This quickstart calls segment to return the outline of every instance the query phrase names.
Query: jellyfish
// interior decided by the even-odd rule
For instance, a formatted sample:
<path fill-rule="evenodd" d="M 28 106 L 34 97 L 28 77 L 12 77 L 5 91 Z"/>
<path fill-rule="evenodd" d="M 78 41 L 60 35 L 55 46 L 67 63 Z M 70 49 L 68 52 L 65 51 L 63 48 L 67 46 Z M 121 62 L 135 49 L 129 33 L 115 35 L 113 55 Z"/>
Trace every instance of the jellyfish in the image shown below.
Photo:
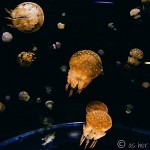
<path fill-rule="evenodd" d="M 36 100 L 36 103 L 41 103 L 42 101 L 40 97 L 39 96 Z"/>
<path fill-rule="evenodd" d="M 139 8 L 135 8 L 130 11 L 130 15 L 133 19 L 137 19 L 141 18 L 140 11 L 140 9 Z"/>
<path fill-rule="evenodd" d="M 35 31 L 39 30 L 42 26 L 44 22 L 44 14 L 42 9 L 38 4 L 31 2 L 26 2 L 19 4 L 14 10 L 10 10 L 6 9 L 7 13 L 11 16 L 5 18 L 11 20 L 12 24 L 9 24 L 7 25 L 13 28 L 15 28 L 22 32 L 27 33 L 35 32 Z"/>
<path fill-rule="evenodd" d="M 142 83 L 142 87 L 146 89 L 150 87 L 150 83 L 146 81 Z"/>
<path fill-rule="evenodd" d="M 0 112 L 3 112 L 5 110 L 5 106 L 1 101 L 0 103 Z"/>
<path fill-rule="evenodd" d="M 73 93 L 73 90 L 76 89 L 77 89 L 77 93 L 79 93 L 80 94 L 82 90 L 88 86 L 91 82 L 91 81 L 97 77 L 101 74 L 103 69 L 102 66 L 102 62 L 99 56 L 99 55 L 94 52 L 90 50 L 81 50 L 72 55 L 72 56 L 69 62 L 70 70 L 68 72 L 67 83 L 65 88 L 67 91 L 70 85 L 71 88 L 71 90 L 69 94 L 70 97 Z"/>
<path fill-rule="evenodd" d="M 45 106 L 50 110 L 51 110 L 54 102 L 50 100 L 49 100 L 45 102 Z"/>
<path fill-rule="evenodd" d="M 100 110 L 96 109 L 95 111 L 93 108 L 93 110 L 87 113 L 86 116 L 86 122 L 87 123 L 83 124 L 83 133 L 80 140 L 80 144 L 81 146 L 83 142 L 86 141 L 85 148 L 85 150 L 88 145 L 89 145 L 90 141 L 92 141 L 92 142 L 89 148 L 91 148 L 95 147 L 96 144 L 98 139 L 99 139 L 105 136 L 106 135 L 106 131 L 110 129 L 112 126 L 112 120 L 108 113 L 105 111 Z"/>
<path fill-rule="evenodd" d="M 6 95 L 5 98 L 6 102 L 7 101 L 11 100 L 11 96 L 10 95 Z"/>
<path fill-rule="evenodd" d="M 140 60 L 142 59 L 144 55 L 142 51 L 140 49 L 136 48 L 132 49 L 130 52 L 130 56 L 128 57 L 127 64 L 126 63 L 125 68 L 129 69 L 130 71 L 130 69 L 135 67 L 139 65 L 140 64 Z"/>
<path fill-rule="evenodd" d="M 101 56 L 103 56 L 105 53 L 103 49 L 99 49 L 97 53 Z"/>
<path fill-rule="evenodd" d="M 50 50 L 60 49 L 61 47 L 61 43 L 60 42 L 56 42 L 54 43 L 50 46 L 49 47 Z"/>
<path fill-rule="evenodd" d="M 125 110 L 126 114 L 130 114 L 133 108 L 133 105 L 131 104 L 127 104 L 126 107 L 126 112 Z"/>
<path fill-rule="evenodd" d="M 66 73 L 68 69 L 67 66 L 61 66 L 60 69 L 60 71 L 65 73 L 65 71 Z"/>
<path fill-rule="evenodd" d="M 57 28 L 61 30 L 65 28 L 65 24 L 64 24 L 60 22 L 60 23 L 57 24 Z"/>
<path fill-rule="evenodd" d="M 8 32 L 4 32 L 2 35 L 2 41 L 6 43 L 7 43 L 11 42 L 13 38 L 12 34 Z"/>
<path fill-rule="evenodd" d="M 51 94 L 52 91 L 52 87 L 48 86 L 46 86 L 45 89 L 47 94 Z"/>
<path fill-rule="evenodd" d="M 112 29 L 113 31 L 117 31 L 117 29 L 114 24 L 115 23 L 111 22 L 109 23 L 108 24 L 108 28 Z"/>
<path fill-rule="evenodd" d="M 31 99 L 30 98 L 29 94 L 25 91 L 21 91 L 18 95 L 19 100 L 22 100 L 27 102 Z"/>
<path fill-rule="evenodd" d="M 36 57 L 35 58 L 35 53 L 33 52 L 22 52 L 18 54 L 17 59 L 18 62 L 20 66 L 24 67 L 28 67 L 33 63 L 31 62 L 35 61 Z"/>

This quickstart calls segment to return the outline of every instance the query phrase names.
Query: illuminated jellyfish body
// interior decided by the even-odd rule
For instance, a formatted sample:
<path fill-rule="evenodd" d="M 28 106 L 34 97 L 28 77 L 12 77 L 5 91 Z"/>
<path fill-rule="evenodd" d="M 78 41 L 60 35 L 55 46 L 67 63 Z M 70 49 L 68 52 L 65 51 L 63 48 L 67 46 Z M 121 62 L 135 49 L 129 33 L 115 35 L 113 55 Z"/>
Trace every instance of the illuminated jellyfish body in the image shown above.
<path fill-rule="evenodd" d="M 142 59 L 144 55 L 142 51 L 140 49 L 136 48 L 132 49 L 130 52 L 130 56 L 128 57 L 127 64 L 126 63 L 125 68 L 130 69 L 135 67 L 139 65 L 140 64 L 140 60 Z"/>
<path fill-rule="evenodd" d="M 89 85 L 91 81 L 97 77 L 101 74 L 103 68 L 102 67 L 102 63 L 100 58 L 99 55 L 94 52 L 90 50 L 81 50 L 72 55 L 72 56 L 69 62 L 70 69 L 68 73 L 66 88 L 64 89 L 68 90 L 69 85 L 71 87 L 71 91 L 70 91 L 69 95 L 70 97 L 73 93 L 73 90 L 76 89 L 78 93 L 82 93 L 80 92 Z"/>
<path fill-rule="evenodd" d="M 35 61 L 36 57 L 35 58 L 35 53 L 31 52 L 22 52 L 18 54 L 17 59 L 18 62 L 20 66 L 24 67 L 28 67 L 33 63 L 31 62 Z"/>
<path fill-rule="evenodd" d="M 39 29 L 40 29 L 44 22 L 44 15 L 43 11 L 41 7 L 35 3 L 31 2 L 25 2 L 20 4 L 13 10 L 7 10 L 6 8 L 7 13 L 11 14 L 10 15 L 10 17 L 5 17 L 8 19 L 12 21 L 12 25 L 7 25 L 13 28 L 15 28 L 22 32 L 29 33 L 37 31 Z"/>
<path fill-rule="evenodd" d="M 25 91 L 21 91 L 18 95 L 19 100 L 22 100 L 27 102 L 31 99 L 30 98 L 29 94 Z"/>
<path fill-rule="evenodd" d="M 97 140 L 106 135 L 106 131 L 110 129 L 112 126 L 112 120 L 108 113 L 104 111 L 100 110 L 95 110 L 88 112 L 86 115 L 86 122 L 83 126 L 83 135 L 81 137 L 80 141 L 80 145 L 82 145 L 82 143 L 86 140 L 85 150 L 86 148 L 90 142 L 91 140 L 92 142 L 89 148 L 91 148 L 95 147 L 95 146 L 97 142 Z"/>
<path fill-rule="evenodd" d="M 3 112 L 5 110 L 5 106 L 1 101 L 0 103 L 0 112 Z"/>

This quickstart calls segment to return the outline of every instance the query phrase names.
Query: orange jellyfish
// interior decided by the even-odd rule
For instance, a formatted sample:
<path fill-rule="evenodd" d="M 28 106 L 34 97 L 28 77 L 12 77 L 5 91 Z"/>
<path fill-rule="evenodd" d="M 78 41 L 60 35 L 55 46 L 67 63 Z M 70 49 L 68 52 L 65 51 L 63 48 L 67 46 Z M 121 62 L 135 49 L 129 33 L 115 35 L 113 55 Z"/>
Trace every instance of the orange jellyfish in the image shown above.
<path fill-rule="evenodd" d="M 25 67 L 29 67 L 36 58 L 35 55 L 35 53 L 31 52 L 22 52 L 18 54 L 17 59 L 17 60 L 20 65 L 20 66 Z"/>
<path fill-rule="evenodd" d="M 136 48 L 132 49 L 130 52 L 130 56 L 128 58 L 127 65 L 126 63 L 125 68 L 130 69 L 139 65 L 140 64 L 140 60 L 142 59 L 144 55 L 142 51 L 140 49 Z"/>
<path fill-rule="evenodd" d="M 68 90 L 69 85 L 71 87 L 71 91 L 70 91 L 69 95 L 70 97 L 73 93 L 73 90 L 76 89 L 78 93 L 82 93 L 80 92 L 89 85 L 91 81 L 100 75 L 103 69 L 102 66 L 102 62 L 99 56 L 99 55 L 94 52 L 90 50 L 82 50 L 73 54 L 69 62 L 70 69 L 68 73 L 67 82 L 65 89 Z"/>
<path fill-rule="evenodd" d="M 3 112 L 5 109 L 5 104 L 3 104 L 0 100 L 0 112 Z"/>
<path fill-rule="evenodd" d="M 43 11 L 41 7 L 35 3 L 31 2 L 25 2 L 20 4 L 13 10 L 7 10 L 6 8 L 7 13 L 10 14 L 11 17 L 6 17 L 6 19 L 8 19 L 12 21 L 12 25 L 7 25 L 13 28 L 15 28 L 22 32 L 29 33 L 37 31 L 39 29 L 40 29 L 44 22 L 44 15 Z"/>
<path fill-rule="evenodd" d="M 107 107 L 106 105 L 102 103 L 101 107 L 99 107 L 101 105 L 97 104 L 100 105 L 97 107 L 96 108 L 95 101 L 92 109 L 88 109 L 91 110 L 87 112 L 86 117 L 86 122 L 87 123 L 83 124 L 83 133 L 80 140 L 80 144 L 81 146 L 83 142 L 86 141 L 85 150 L 86 148 L 90 142 L 91 140 L 92 142 L 89 148 L 91 148 L 95 147 L 96 144 L 98 139 L 99 139 L 105 136 L 106 135 L 106 131 L 110 129 L 112 126 L 112 120 L 108 113 L 106 112 L 109 110 L 105 108 Z M 89 104 L 88 105 L 89 107 Z M 95 108 L 95 111 L 94 109 Z"/>

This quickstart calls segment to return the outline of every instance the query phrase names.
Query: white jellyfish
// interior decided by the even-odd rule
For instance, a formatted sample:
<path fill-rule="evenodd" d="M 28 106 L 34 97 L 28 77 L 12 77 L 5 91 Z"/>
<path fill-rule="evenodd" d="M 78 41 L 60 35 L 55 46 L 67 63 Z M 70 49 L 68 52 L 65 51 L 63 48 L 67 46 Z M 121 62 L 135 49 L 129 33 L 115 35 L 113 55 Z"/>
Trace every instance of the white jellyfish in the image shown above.
<path fill-rule="evenodd" d="M 1 38 L 3 42 L 4 42 L 8 43 L 12 41 L 13 37 L 11 33 L 7 32 L 5 32 L 2 34 L 2 38 Z"/>
<path fill-rule="evenodd" d="M 10 95 L 6 95 L 5 98 L 6 101 L 8 101 L 12 98 L 11 97 Z"/>
<path fill-rule="evenodd" d="M 36 100 L 36 103 L 41 103 L 42 101 L 40 97 L 39 96 Z"/>
<path fill-rule="evenodd" d="M 115 62 L 117 67 L 121 66 L 121 62 L 119 61 L 117 61 Z"/>
<path fill-rule="evenodd" d="M 113 31 L 117 31 L 117 29 L 114 24 L 115 23 L 111 22 L 109 23 L 108 24 L 108 28 L 112 29 Z"/>
<path fill-rule="evenodd" d="M 97 53 L 101 56 L 103 56 L 105 53 L 103 49 L 99 49 Z"/>
<path fill-rule="evenodd" d="M 65 67 L 64 65 L 60 67 L 60 71 L 66 73 L 68 69 L 66 65 Z"/>
<path fill-rule="evenodd" d="M 61 30 L 65 28 L 65 24 L 60 22 L 57 24 L 57 28 Z"/>
<path fill-rule="evenodd" d="M 125 110 L 126 114 L 130 114 L 133 108 L 133 105 L 131 104 L 127 104 L 126 107 L 126 112 Z"/>
<path fill-rule="evenodd" d="M 29 94 L 25 91 L 21 91 L 18 95 L 19 100 L 22 100 L 27 102 L 31 99 L 30 98 Z"/>
<path fill-rule="evenodd" d="M 46 86 L 45 89 L 47 94 L 51 94 L 52 91 L 52 87 L 48 86 Z"/>
<path fill-rule="evenodd" d="M 63 11 L 62 16 L 65 17 L 66 15 L 65 11 L 64 13 Z"/>
<path fill-rule="evenodd" d="M 49 47 L 50 50 L 60 49 L 61 47 L 61 43 L 60 42 L 56 42 L 54 43 L 50 46 Z"/>
<path fill-rule="evenodd" d="M 50 110 L 52 109 L 53 105 L 54 102 L 50 100 L 49 100 L 45 102 L 45 106 Z"/>

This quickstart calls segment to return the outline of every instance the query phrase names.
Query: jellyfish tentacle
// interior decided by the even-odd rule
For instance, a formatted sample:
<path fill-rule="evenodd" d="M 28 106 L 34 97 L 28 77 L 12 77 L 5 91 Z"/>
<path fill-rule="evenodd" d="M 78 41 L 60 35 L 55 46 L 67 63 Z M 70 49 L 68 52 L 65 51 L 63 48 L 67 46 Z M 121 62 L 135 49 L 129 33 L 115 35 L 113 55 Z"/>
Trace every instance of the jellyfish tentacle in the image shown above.
<path fill-rule="evenodd" d="M 89 139 L 86 140 L 86 144 L 84 148 L 85 150 L 88 145 L 90 141 Z"/>
<path fill-rule="evenodd" d="M 14 11 L 12 9 L 8 10 L 6 7 L 5 10 L 8 14 L 10 14 Z"/>
<path fill-rule="evenodd" d="M 94 148 L 97 142 L 97 140 L 94 140 L 89 148 Z"/>
<path fill-rule="evenodd" d="M 84 143 L 85 137 L 83 133 L 80 140 L 80 145 L 82 145 L 83 141 Z"/>

